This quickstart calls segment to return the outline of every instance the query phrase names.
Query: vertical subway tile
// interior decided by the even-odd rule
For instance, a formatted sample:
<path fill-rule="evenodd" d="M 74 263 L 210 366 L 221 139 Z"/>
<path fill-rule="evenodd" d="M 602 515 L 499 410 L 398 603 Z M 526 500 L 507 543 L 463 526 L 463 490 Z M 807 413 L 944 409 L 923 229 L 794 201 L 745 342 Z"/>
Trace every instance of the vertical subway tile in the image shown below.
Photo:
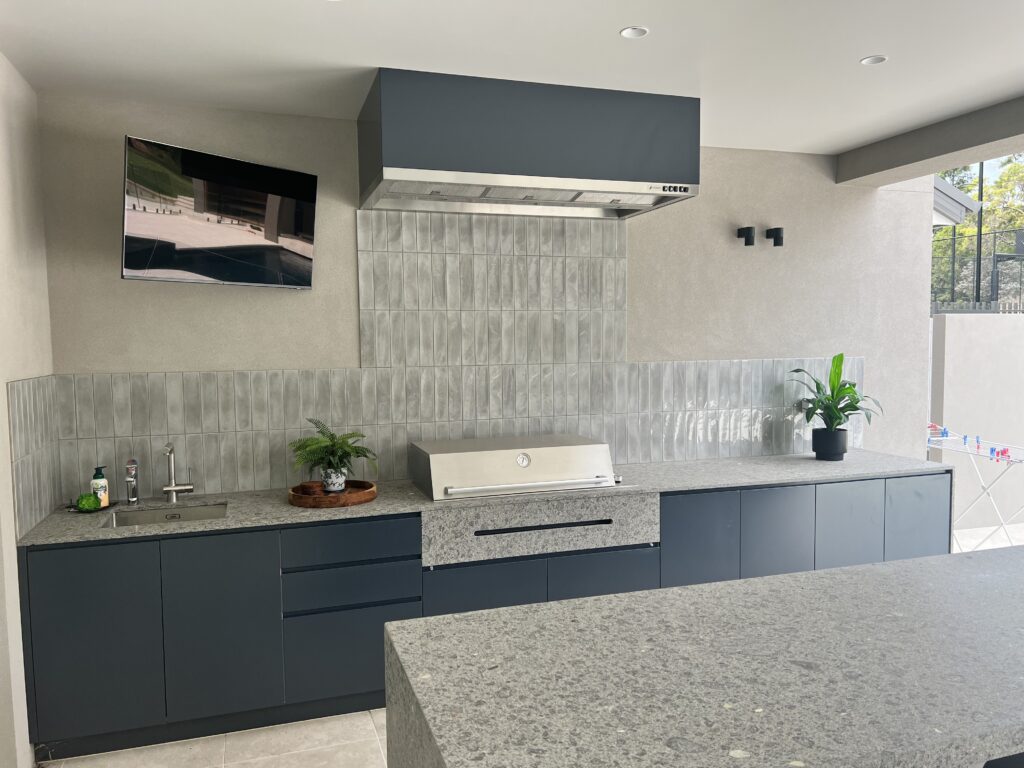
<path fill-rule="evenodd" d="M 405 417 L 404 421 L 411 422 L 418 422 L 422 420 L 420 404 L 421 386 L 423 375 L 423 368 L 414 367 L 406 369 L 405 374 Z"/>
<path fill-rule="evenodd" d="M 447 267 L 446 256 L 442 253 L 432 253 L 431 258 L 431 271 L 430 276 L 431 298 L 431 304 L 435 310 L 444 310 L 447 306 Z"/>
<path fill-rule="evenodd" d="M 462 331 L 463 333 L 461 314 L 456 311 L 450 311 L 445 314 L 446 320 L 446 331 L 447 351 L 446 358 L 449 365 L 462 365 L 462 352 L 463 348 L 462 339 Z"/>
<path fill-rule="evenodd" d="M 206 465 L 203 441 L 203 434 L 187 434 L 184 438 L 184 442 L 188 459 L 188 465 L 192 472 L 192 483 L 197 494 L 206 493 L 205 470 Z"/>
<path fill-rule="evenodd" d="M 263 490 L 271 488 L 271 472 L 269 442 L 269 431 L 261 430 L 252 433 L 253 475 L 253 490 Z"/>
<path fill-rule="evenodd" d="M 371 228 L 372 238 L 371 245 L 374 250 L 385 251 L 388 249 L 388 236 L 386 212 L 382 210 L 375 210 L 371 212 Z"/>
<path fill-rule="evenodd" d="M 367 210 L 356 210 L 356 225 L 357 249 L 362 250 L 368 250 L 372 248 L 372 233 L 371 212 Z"/>
<path fill-rule="evenodd" d="M 252 417 L 253 411 L 251 377 L 249 371 L 236 371 L 233 375 L 233 381 L 236 429 L 240 431 L 250 431 L 253 427 L 253 421 Z"/>
<path fill-rule="evenodd" d="M 459 238 L 458 215 L 447 213 L 443 214 L 444 226 L 444 248 L 445 252 L 454 254 L 459 252 Z"/>
<path fill-rule="evenodd" d="M 58 437 L 62 439 L 67 438 L 73 438 L 77 436 L 77 429 L 74 376 L 70 375 L 55 375 L 55 402 L 57 414 Z"/>
<path fill-rule="evenodd" d="M 148 373 L 149 403 L 149 430 L 151 434 L 164 435 L 168 433 L 167 422 L 166 377 L 164 373 Z"/>
<path fill-rule="evenodd" d="M 527 309 L 528 303 L 528 257 L 524 254 L 516 254 L 513 258 L 513 309 L 521 311 Z"/>
<path fill-rule="evenodd" d="M 220 435 L 220 453 L 221 491 L 226 492 L 231 492 L 239 490 L 238 481 L 237 438 L 238 433 L 232 432 L 225 432 Z"/>
<path fill-rule="evenodd" d="M 430 252 L 433 254 L 443 254 L 445 249 L 445 236 L 443 215 L 440 213 L 429 213 L 430 240 Z"/>
<path fill-rule="evenodd" d="M 91 375 L 86 374 L 74 376 L 76 427 L 78 437 L 95 437 L 95 418 L 93 388 L 93 380 Z"/>
<path fill-rule="evenodd" d="M 447 309 L 452 310 L 457 310 L 461 307 L 462 290 L 460 272 L 460 256 L 456 254 L 446 254 L 444 262 L 444 288 L 445 292 Z"/>
<path fill-rule="evenodd" d="M 392 253 L 388 255 L 388 277 L 389 297 L 387 306 L 391 309 L 403 309 L 405 302 L 404 265 L 404 258 L 402 254 L 398 253 Z"/>
<path fill-rule="evenodd" d="M 60 439 L 59 444 L 59 456 L 62 498 L 70 500 L 75 498 L 82 492 L 83 484 L 79 476 L 78 440 L 74 439 Z"/>
<path fill-rule="evenodd" d="M 498 310 L 502 308 L 501 283 L 502 276 L 501 261 L 501 257 L 497 254 L 491 254 L 486 257 L 486 290 L 485 305 L 488 310 Z"/>
<path fill-rule="evenodd" d="M 357 368 L 345 369 L 346 407 L 346 418 L 343 423 L 350 426 L 363 425 L 366 421 L 363 416 L 361 383 L 362 377 L 361 369 Z"/>
<path fill-rule="evenodd" d="M 389 274 L 389 255 L 384 252 L 373 253 L 373 260 L 372 281 L 374 296 L 372 307 L 376 309 L 385 309 L 389 307 L 390 299 Z"/>
<path fill-rule="evenodd" d="M 165 374 L 166 425 L 168 433 L 177 435 L 185 433 L 183 380 L 183 375 L 178 372 Z"/>
<path fill-rule="evenodd" d="M 287 465 L 289 458 L 286 443 L 286 436 L 284 430 L 270 430 L 268 439 L 270 484 L 270 488 L 284 488 L 287 484 Z"/>
<path fill-rule="evenodd" d="M 488 288 L 487 255 L 476 254 L 472 258 L 473 302 L 473 308 L 477 310 L 482 310 L 487 309 L 488 301 Z"/>
<path fill-rule="evenodd" d="M 447 421 L 449 417 L 449 373 L 447 367 L 438 367 L 434 369 L 434 387 L 435 407 L 434 405 L 435 418 L 439 421 Z"/>
<path fill-rule="evenodd" d="M 371 310 L 359 310 L 359 334 L 360 366 L 365 367 L 372 367 L 376 365 L 376 341 L 375 312 Z"/>
<path fill-rule="evenodd" d="M 448 357 L 447 312 L 436 311 L 432 313 L 431 323 L 433 327 L 433 356 L 435 365 L 443 366 L 448 364 Z"/>
<path fill-rule="evenodd" d="M 220 447 L 221 435 L 214 433 L 203 434 L 203 448 L 204 462 L 203 467 L 205 488 L 207 493 L 217 493 L 222 491 L 221 472 L 221 451 Z"/>
<path fill-rule="evenodd" d="M 132 429 L 134 435 L 146 435 L 150 433 L 149 417 L 150 413 L 148 376 L 144 373 L 132 373 L 130 377 L 130 388 L 132 419 Z"/>
<path fill-rule="evenodd" d="M 540 338 L 540 313 L 537 309 L 526 312 L 527 320 L 527 331 L 528 339 L 526 347 L 527 355 L 527 363 L 534 364 L 540 363 L 542 347 L 537 342 Z"/>
<path fill-rule="evenodd" d="M 430 214 L 423 212 L 419 212 L 415 214 L 415 246 L 414 250 L 420 253 L 429 253 L 431 249 L 431 239 Z"/>
<path fill-rule="evenodd" d="M 392 253 L 400 253 L 402 250 L 402 234 L 403 228 L 402 213 L 398 211 L 386 211 L 387 241 L 387 250 Z"/>
<path fill-rule="evenodd" d="M 299 376 L 299 370 L 291 369 L 282 372 L 283 388 L 283 428 L 299 428 L 304 424 L 301 408 Z"/>
<path fill-rule="evenodd" d="M 376 422 L 380 424 L 390 423 L 393 421 L 392 412 L 392 393 L 393 369 L 378 369 L 377 372 L 375 385 L 376 409 Z"/>
<path fill-rule="evenodd" d="M 130 436 L 132 432 L 131 393 L 129 375 L 125 373 L 116 373 L 111 375 L 112 401 L 114 436 Z M 60 417 L 60 405 L 58 401 L 58 422 Z"/>
<path fill-rule="evenodd" d="M 374 257 L 372 253 L 360 250 L 357 255 L 357 277 L 358 305 L 360 309 L 371 309 L 375 307 L 374 283 L 373 279 L 374 273 Z"/>
<path fill-rule="evenodd" d="M 218 411 L 219 427 L 221 432 L 233 432 L 236 427 L 235 410 L 234 405 L 235 393 L 233 376 L 231 372 L 218 372 L 217 377 L 218 403 Z"/>
<path fill-rule="evenodd" d="M 391 341 L 391 358 L 390 365 L 395 367 L 409 364 L 407 358 L 408 347 L 406 329 L 406 317 L 409 313 L 402 311 L 394 311 L 389 313 L 390 317 Z"/>
<path fill-rule="evenodd" d="M 237 435 L 237 452 L 236 456 L 237 468 L 237 486 L 239 491 L 253 490 L 255 485 L 254 439 L 252 431 L 239 431 Z"/>
<path fill-rule="evenodd" d="M 285 425 L 284 402 L 284 372 L 279 370 L 269 370 L 267 374 L 267 405 L 268 425 L 269 429 L 283 429 Z"/>
<path fill-rule="evenodd" d="M 348 418 L 346 380 L 346 369 L 330 369 L 329 374 L 329 382 L 331 407 L 329 420 L 332 426 L 339 427 L 352 424 Z"/>
<path fill-rule="evenodd" d="M 386 367 L 391 365 L 391 316 L 389 312 L 385 310 L 376 310 L 374 315 L 375 331 L 375 364 L 378 366 Z"/>
<path fill-rule="evenodd" d="M 364 426 L 376 424 L 377 419 L 376 375 L 374 370 L 363 369 L 356 371 L 359 379 L 359 386 L 362 418 L 360 423 Z"/>
<path fill-rule="evenodd" d="M 476 364 L 475 325 L 472 312 L 462 312 L 458 314 L 460 319 L 461 347 L 460 358 L 463 365 L 469 365 Z"/>
<path fill-rule="evenodd" d="M 219 412 L 218 379 L 216 372 L 202 372 L 200 376 L 201 422 L 201 432 L 208 433 L 219 431 Z M 133 377 L 133 396 L 135 390 Z M 134 396 L 133 398 L 133 414 L 134 412 Z"/>
<path fill-rule="evenodd" d="M 257 370 L 250 373 L 251 428 L 256 431 L 269 429 L 269 419 L 268 378 L 268 372 L 263 370 Z"/>
<path fill-rule="evenodd" d="M 110 374 L 95 374 L 93 378 L 94 410 L 95 432 L 97 437 L 114 437 L 114 423 L 112 379 Z"/>
<path fill-rule="evenodd" d="M 415 255 L 417 277 L 415 283 L 417 294 L 417 305 L 420 310 L 429 310 L 434 308 L 432 284 L 433 279 L 431 257 L 429 253 L 419 253 Z"/>

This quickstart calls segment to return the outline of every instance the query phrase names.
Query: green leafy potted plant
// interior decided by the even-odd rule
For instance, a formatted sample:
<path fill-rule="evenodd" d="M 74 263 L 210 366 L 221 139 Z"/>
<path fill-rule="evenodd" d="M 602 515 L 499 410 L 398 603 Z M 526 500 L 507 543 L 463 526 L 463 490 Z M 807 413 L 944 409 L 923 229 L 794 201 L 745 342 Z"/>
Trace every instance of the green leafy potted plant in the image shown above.
<path fill-rule="evenodd" d="M 844 355 L 840 353 L 832 358 L 827 385 L 802 368 L 794 369 L 789 373 L 804 374 L 814 385 L 803 379 L 791 379 L 806 386 L 812 396 L 803 398 L 795 405 L 802 410 L 808 424 L 818 417 L 824 425 L 812 430 L 812 448 L 818 460 L 841 461 L 847 450 L 847 430 L 843 427 L 853 415 L 862 414 L 870 425 L 871 416 L 883 411 L 879 402 L 873 398 L 858 392 L 856 383 L 842 378 Z M 878 412 L 864 404 L 871 403 Z"/>
<path fill-rule="evenodd" d="M 344 492 L 346 479 L 352 471 L 352 464 L 355 459 L 364 458 L 374 461 L 377 457 L 373 450 L 357 443 L 367 437 L 362 433 L 355 431 L 339 435 L 332 430 L 321 420 L 314 418 L 306 418 L 316 428 L 317 434 L 294 440 L 288 444 L 294 454 L 296 466 L 300 468 L 304 466 L 321 470 L 324 492 Z"/>

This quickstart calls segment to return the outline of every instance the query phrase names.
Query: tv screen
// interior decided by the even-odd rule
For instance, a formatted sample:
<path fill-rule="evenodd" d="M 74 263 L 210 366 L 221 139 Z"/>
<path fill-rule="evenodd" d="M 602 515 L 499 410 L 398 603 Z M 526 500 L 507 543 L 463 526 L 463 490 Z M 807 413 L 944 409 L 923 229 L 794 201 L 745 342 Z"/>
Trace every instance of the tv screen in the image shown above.
<path fill-rule="evenodd" d="M 317 176 L 245 162 L 131 137 L 125 137 L 125 203 L 122 278 L 131 279 L 311 288 Z"/>

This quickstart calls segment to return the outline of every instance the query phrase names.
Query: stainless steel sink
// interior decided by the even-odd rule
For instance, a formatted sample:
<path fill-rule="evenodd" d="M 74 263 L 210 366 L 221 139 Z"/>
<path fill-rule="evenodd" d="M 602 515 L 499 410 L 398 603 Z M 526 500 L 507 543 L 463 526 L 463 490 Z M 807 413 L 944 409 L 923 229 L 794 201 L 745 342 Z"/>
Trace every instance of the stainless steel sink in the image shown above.
<path fill-rule="evenodd" d="M 106 520 L 101 527 L 108 528 L 113 528 L 217 519 L 226 517 L 226 503 L 219 504 L 196 506 L 185 506 L 170 508 L 146 509 L 122 509 L 112 510 Z"/>

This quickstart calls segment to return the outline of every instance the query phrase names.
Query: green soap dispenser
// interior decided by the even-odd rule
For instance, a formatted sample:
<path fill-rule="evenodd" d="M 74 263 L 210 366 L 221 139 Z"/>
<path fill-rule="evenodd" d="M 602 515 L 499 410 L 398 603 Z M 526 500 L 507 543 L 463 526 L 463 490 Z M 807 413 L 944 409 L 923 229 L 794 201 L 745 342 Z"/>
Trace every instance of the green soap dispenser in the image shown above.
<path fill-rule="evenodd" d="M 105 466 L 96 467 L 90 485 L 92 493 L 99 499 L 101 509 L 109 507 L 109 484 L 103 473 Z"/>

